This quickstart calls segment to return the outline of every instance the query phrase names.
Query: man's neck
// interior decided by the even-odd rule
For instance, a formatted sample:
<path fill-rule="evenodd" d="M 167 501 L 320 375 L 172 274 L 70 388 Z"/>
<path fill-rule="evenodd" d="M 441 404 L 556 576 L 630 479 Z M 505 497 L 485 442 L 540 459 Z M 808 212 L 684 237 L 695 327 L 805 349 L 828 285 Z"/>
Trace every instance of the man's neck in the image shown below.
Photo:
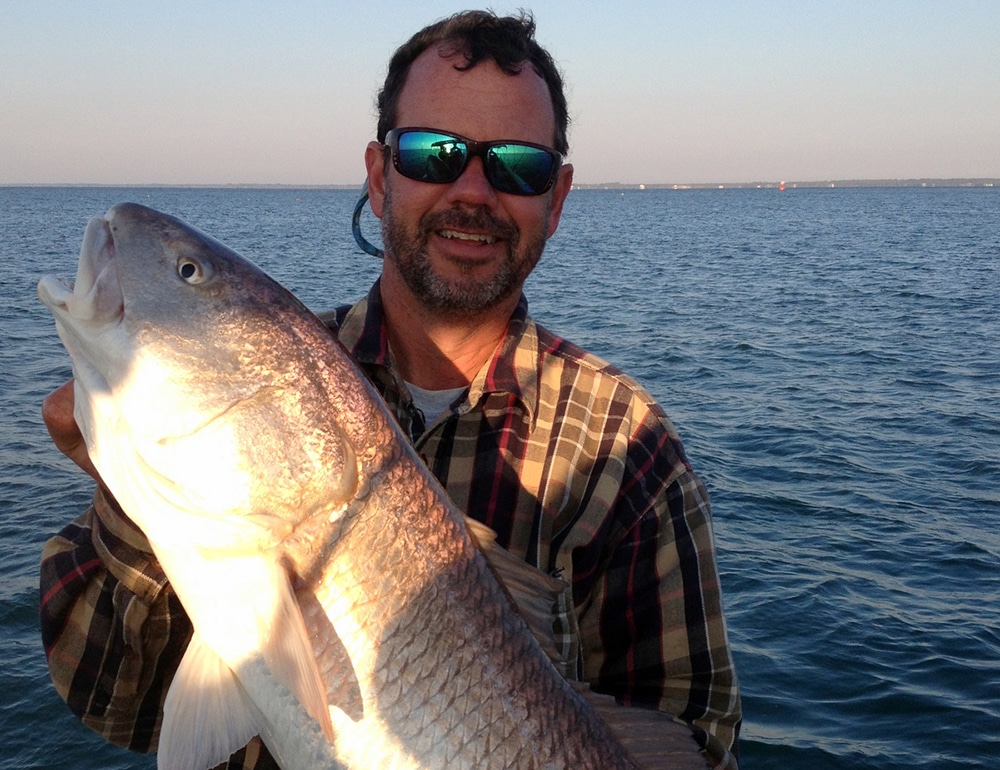
<path fill-rule="evenodd" d="M 405 380 L 427 390 L 440 390 L 468 385 L 493 354 L 505 334 L 511 316 L 518 300 L 517 296 L 486 313 L 473 317 L 446 316 L 423 307 L 409 291 L 383 276 L 381 287 L 385 320 L 390 344 L 396 364 Z"/>

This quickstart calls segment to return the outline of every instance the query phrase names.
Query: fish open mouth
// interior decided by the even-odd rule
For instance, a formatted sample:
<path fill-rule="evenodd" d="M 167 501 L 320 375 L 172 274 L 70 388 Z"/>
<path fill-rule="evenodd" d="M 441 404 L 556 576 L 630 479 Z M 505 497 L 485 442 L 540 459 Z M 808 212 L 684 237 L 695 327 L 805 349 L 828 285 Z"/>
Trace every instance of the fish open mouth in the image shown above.
<path fill-rule="evenodd" d="M 104 217 L 94 217 L 89 222 L 83 239 L 75 282 L 71 284 L 56 276 L 44 276 L 38 284 L 39 298 L 59 317 L 72 321 L 107 323 L 119 320 L 123 312 L 123 297 L 115 263 L 115 247 L 108 219 Z"/>

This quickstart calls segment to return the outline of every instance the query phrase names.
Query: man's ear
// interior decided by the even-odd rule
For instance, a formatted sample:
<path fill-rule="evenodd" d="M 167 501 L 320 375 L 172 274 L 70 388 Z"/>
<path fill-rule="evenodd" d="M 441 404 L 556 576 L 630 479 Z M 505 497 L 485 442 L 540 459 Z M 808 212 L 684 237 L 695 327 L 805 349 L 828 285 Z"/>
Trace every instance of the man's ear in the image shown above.
<path fill-rule="evenodd" d="M 559 170 L 557 178 L 553 188 L 552 199 L 547 226 L 546 238 L 550 237 L 556 232 L 560 219 L 564 202 L 572 186 L 573 168 L 572 164 L 564 164 Z"/>
<path fill-rule="evenodd" d="M 365 164 L 367 169 L 369 202 L 374 215 L 381 219 L 385 197 L 385 168 L 384 168 L 386 148 L 378 142 L 372 141 L 367 146 L 365 152 Z"/>

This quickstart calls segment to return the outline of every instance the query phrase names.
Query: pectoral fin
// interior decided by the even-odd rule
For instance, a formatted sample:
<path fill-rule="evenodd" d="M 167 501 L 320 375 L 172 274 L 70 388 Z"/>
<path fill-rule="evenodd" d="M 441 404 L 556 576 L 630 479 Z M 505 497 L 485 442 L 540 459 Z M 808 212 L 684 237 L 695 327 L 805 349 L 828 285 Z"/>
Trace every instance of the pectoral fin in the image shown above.
<path fill-rule="evenodd" d="M 332 742 L 334 738 L 325 686 L 315 658 L 311 641 L 296 597 L 289 582 L 287 573 L 282 569 L 281 591 L 277 605 L 277 615 L 270 619 L 269 629 L 262 630 L 262 637 L 265 641 L 262 651 L 265 663 L 277 680 L 292 692 L 309 715 L 318 722 L 326 738 Z"/>
<path fill-rule="evenodd" d="M 208 559 L 174 565 L 188 568 L 173 570 L 185 582 L 173 581 L 197 631 L 168 692 L 169 716 L 166 707 L 161 751 L 165 749 L 171 762 L 163 767 L 203 770 L 217 765 L 258 733 L 266 740 L 277 722 L 288 720 L 289 692 L 320 727 L 327 739 L 333 742 L 333 730 L 327 703 L 326 689 L 317 664 L 305 624 L 285 567 L 271 555 L 252 555 L 244 558 Z M 214 763 L 205 764 L 206 758 L 215 758 Z"/>

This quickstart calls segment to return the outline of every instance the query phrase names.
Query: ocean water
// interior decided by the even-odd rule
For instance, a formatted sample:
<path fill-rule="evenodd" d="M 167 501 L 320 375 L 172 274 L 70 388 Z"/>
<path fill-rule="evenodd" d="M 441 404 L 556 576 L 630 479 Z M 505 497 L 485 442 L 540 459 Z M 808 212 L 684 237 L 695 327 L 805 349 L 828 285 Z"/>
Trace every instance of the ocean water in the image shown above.
<path fill-rule="evenodd" d="M 651 191 L 573 191 L 560 228 L 526 290 L 538 321 L 620 366 L 645 384 L 669 412 L 711 493 L 730 634 L 744 696 L 744 768 L 992 768 L 1000 755 L 1000 195 L 990 188 Z M 317 310 L 360 297 L 378 273 L 379 263 L 354 247 L 349 225 L 355 192 L 340 190 L 0 188 L 0 733 L 0 768 L 152 768 L 154 761 L 107 745 L 75 721 L 48 680 L 37 622 L 37 564 L 42 542 L 87 505 L 91 485 L 50 445 L 39 415 L 40 399 L 69 376 L 69 361 L 34 290 L 41 273 L 73 274 L 85 221 L 121 200 L 135 200 L 183 217 L 259 263 Z"/>

